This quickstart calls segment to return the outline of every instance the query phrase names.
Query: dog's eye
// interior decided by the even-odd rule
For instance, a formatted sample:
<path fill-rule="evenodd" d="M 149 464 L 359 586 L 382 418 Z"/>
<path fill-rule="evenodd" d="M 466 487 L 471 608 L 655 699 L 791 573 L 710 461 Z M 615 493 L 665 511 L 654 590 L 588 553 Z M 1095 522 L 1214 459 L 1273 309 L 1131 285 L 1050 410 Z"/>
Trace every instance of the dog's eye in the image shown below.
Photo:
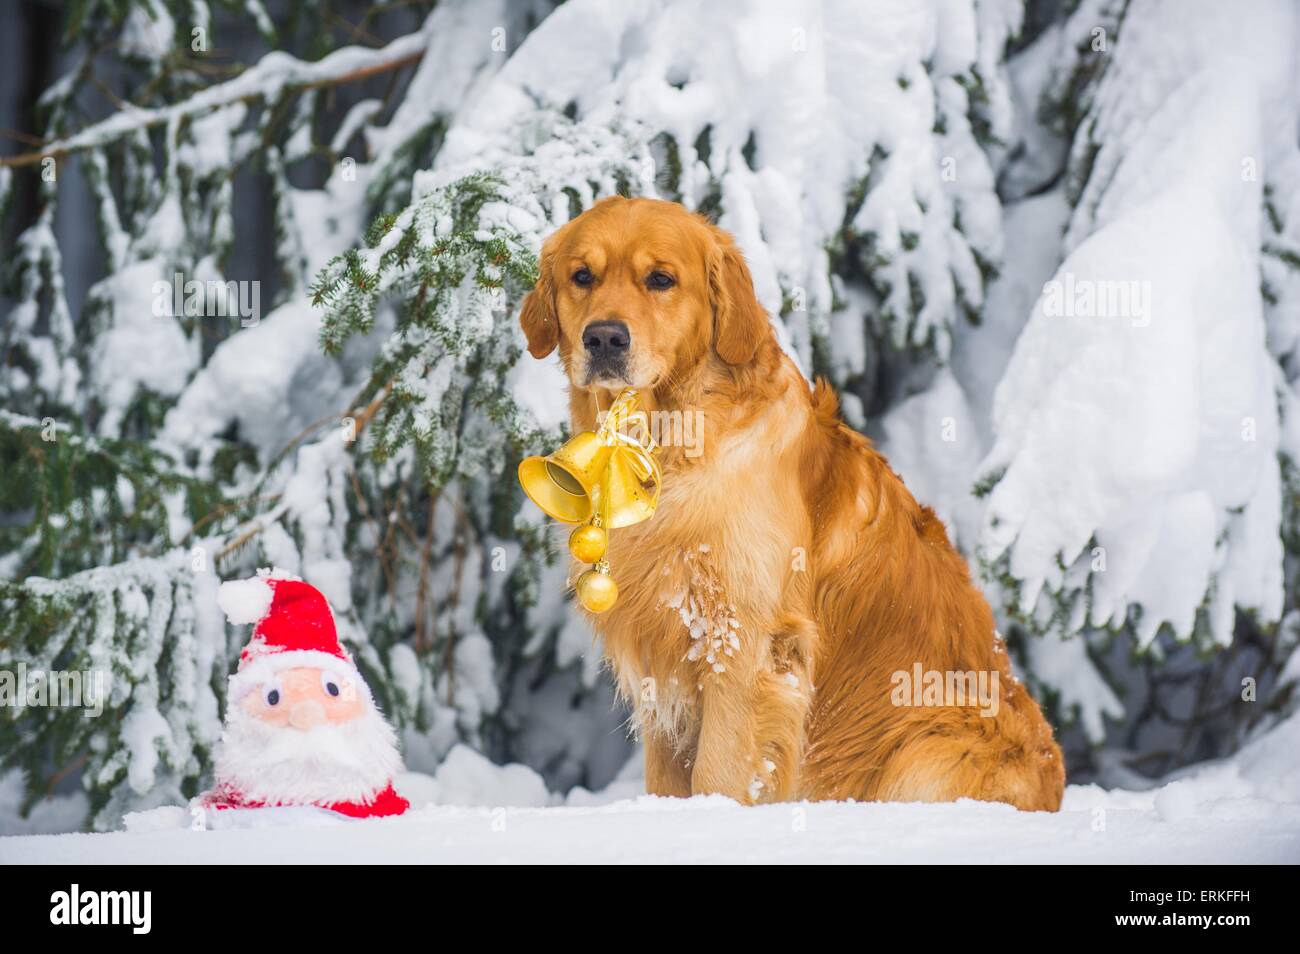
<path fill-rule="evenodd" d="M 583 266 L 572 274 L 572 280 L 574 284 L 584 288 L 590 287 L 594 282 L 594 275 L 587 267 Z"/>
<path fill-rule="evenodd" d="M 647 287 L 652 290 L 665 290 L 674 286 L 675 282 L 674 278 L 666 272 L 656 270 L 650 273 L 646 280 Z"/>

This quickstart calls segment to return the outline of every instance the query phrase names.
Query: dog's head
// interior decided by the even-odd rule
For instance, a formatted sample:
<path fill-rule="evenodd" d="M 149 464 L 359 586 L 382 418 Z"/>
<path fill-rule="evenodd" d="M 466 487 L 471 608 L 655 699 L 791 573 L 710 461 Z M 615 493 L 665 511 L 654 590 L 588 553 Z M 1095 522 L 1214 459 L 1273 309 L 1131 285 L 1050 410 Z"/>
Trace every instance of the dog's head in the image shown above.
<path fill-rule="evenodd" d="M 616 197 L 602 200 L 553 234 L 543 247 L 538 282 L 523 304 L 521 322 L 532 356 L 542 359 L 558 347 L 572 386 L 583 389 L 635 387 L 648 390 L 675 381 L 700 364 L 714 359 L 733 366 L 752 362 L 759 345 L 771 332 L 766 314 L 755 298 L 749 270 L 730 235 L 674 202 Z"/>

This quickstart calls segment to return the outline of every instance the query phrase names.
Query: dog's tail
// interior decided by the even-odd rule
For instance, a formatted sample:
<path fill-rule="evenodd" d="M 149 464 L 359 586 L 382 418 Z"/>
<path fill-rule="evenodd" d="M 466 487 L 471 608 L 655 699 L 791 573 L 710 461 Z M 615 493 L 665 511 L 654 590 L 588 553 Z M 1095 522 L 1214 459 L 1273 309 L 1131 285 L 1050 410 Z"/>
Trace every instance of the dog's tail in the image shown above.
<path fill-rule="evenodd" d="M 825 377 L 817 377 L 812 397 L 812 406 L 819 423 L 828 424 L 836 423 L 839 419 L 839 402 L 838 397 L 833 387 Z"/>

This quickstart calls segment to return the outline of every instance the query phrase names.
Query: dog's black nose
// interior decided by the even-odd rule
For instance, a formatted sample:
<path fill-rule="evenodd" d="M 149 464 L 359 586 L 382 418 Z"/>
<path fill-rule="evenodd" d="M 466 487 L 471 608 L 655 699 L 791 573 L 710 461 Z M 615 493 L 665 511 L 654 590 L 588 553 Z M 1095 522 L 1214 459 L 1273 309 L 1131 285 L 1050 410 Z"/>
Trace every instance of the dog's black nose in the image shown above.
<path fill-rule="evenodd" d="M 618 320 L 607 320 L 591 323 L 582 333 L 582 344 L 592 358 L 620 358 L 625 356 L 630 347 L 630 334 L 626 324 Z"/>

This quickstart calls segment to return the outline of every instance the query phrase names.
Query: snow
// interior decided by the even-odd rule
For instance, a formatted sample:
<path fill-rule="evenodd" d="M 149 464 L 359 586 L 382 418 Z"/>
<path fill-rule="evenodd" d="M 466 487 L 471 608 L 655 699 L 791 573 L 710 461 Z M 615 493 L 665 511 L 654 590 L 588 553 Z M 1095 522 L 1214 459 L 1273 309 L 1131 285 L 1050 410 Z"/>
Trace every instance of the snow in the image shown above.
<path fill-rule="evenodd" d="M 143 259 L 110 276 L 96 286 L 91 295 L 101 295 L 112 304 L 114 325 L 98 339 L 91 364 L 91 382 L 105 397 L 108 407 L 100 426 L 100 434 L 115 437 L 120 428 L 121 419 L 140 387 L 169 398 L 179 394 L 199 361 L 199 342 L 187 337 L 180 325 L 170 314 L 170 293 L 167 314 L 157 314 L 155 287 L 162 284 L 170 285 L 161 260 Z"/>
<path fill-rule="evenodd" d="M 128 781 L 132 789 L 139 793 L 147 793 L 153 786 L 159 763 L 158 744 L 167 745 L 171 743 L 171 731 L 169 725 L 157 709 L 147 705 L 135 705 L 123 720 L 122 738 L 130 754 L 128 773 Z"/>
<path fill-rule="evenodd" d="M 503 431 L 558 434 L 568 418 L 558 356 L 506 370 L 507 391 L 520 413 L 502 427 L 476 411 L 445 427 L 467 384 L 467 358 L 523 345 L 516 319 L 470 280 L 448 292 L 446 338 L 393 335 L 389 305 L 335 358 L 318 353 L 322 310 L 307 303 L 305 285 L 334 255 L 356 246 L 373 210 L 408 210 L 365 262 L 374 268 L 410 227 L 424 247 L 460 227 L 444 199 L 457 178 L 490 170 L 502 187 L 479 211 L 478 238 L 497 236 L 532 251 L 578 207 L 616 190 L 678 196 L 690 207 L 716 207 L 744 249 L 780 340 L 803 368 L 829 367 L 850 423 L 879 437 L 891 463 L 967 554 L 1003 626 L 1022 622 L 1025 675 L 1094 744 L 1137 702 L 1120 690 L 1139 664 L 1102 674 L 1089 652 L 1123 624 L 1154 657 L 1162 625 L 1207 651 L 1231 642 L 1237 608 L 1253 610 L 1266 635 L 1285 607 L 1281 527 L 1293 521 L 1277 457 L 1300 460 L 1300 267 L 1300 169 L 1295 104 L 1297 12 L 1286 0 L 1259 0 L 1249 16 L 1213 0 L 1084 0 L 1006 64 L 1003 51 L 1024 15 L 1020 0 L 739 0 L 630 0 L 624 4 L 443 0 L 417 31 L 380 49 L 346 48 L 310 64 L 276 51 L 235 78 L 161 109 L 126 108 L 48 148 L 77 150 L 92 202 L 64 191 L 42 188 L 43 211 L 13 250 L 22 289 L 11 319 L 18 355 L 5 391 L 44 390 L 53 407 L 94 411 L 106 439 L 138 426 L 128 411 L 143 389 L 170 407 L 155 444 L 202 477 L 236 440 L 257 454 L 226 489 L 240 507 L 268 507 L 224 539 L 192 542 L 226 574 L 278 563 L 323 589 L 368 671 L 387 674 L 412 771 L 402 781 L 421 812 L 384 830 L 482 857 L 553 855 L 565 833 L 586 857 L 963 859 L 943 844 L 1022 861 L 1058 840 L 1062 858 L 1227 858 L 1230 846 L 1267 859 L 1295 847 L 1295 735 L 1140 792 L 1072 787 L 1060 817 L 1018 816 L 996 806 L 787 806 L 746 811 L 717 800 L 639 800 L 598 646 L 564 598 L 564 566 L 533 566 L 517 576 L 483 570 L 498 545 L 516 569 L 539 523 L 525 512 L 501 531 L 484 491 L 506 483 Z M 115 713 L 90 743 L 86 783 L 111 799 L 91 823 L 111 827 L 131 807 L 131 832 L 79 842 L 92 855 L 148 836 L 170 852 L 180 783 L 201 773 L 219 729 L 217 693 L 232 650 L 216 604 L 238 622 L 255 621 L 260 596 L 222 589 L 177 553 L 27 588 L 91 595 L 96 616 L 79 643 L 95 666 L 120 672 Z M 460 469 L 435 510 L 426 634 L 453 641 L 424 654 L 389 637 L 413 627 L 414 584 L 402 579 L 379 601 L 376 554 L 399 513 L 357 516 L 351 478 L 381 499 L 418 478 L 409 446 L 390 458 L 376 483 L 338 431 L 379 350 L 420 347 L 392 387 L 419 400 L 398 429 L 434 443 Z M 257 149 L 277 185 L 274 239 L 290 285 L 255 327 L 214 329 L 153 313 L 155 280 L 217 278 L 235 232 L 232 181 Z M 311 146 L 317 92 L 299 97 L 281 149 L 247 126 L 286 90 L 423 56 L 386 122 L 388 99 L 356 102 L 328 139 L 335 151 L 366 144 L 318 190 L 291 188 L 283 172 Z M 0 777 L 0 832 L 37 834 L 84 823 L 90 799 L 60 794 L 17 821 L 18 783 Z M 77 310 L 79 260 L 63 225 L 97 211 L 107 275 Z M 683 599 L 677 605 L 701 655 L 725 669 L 730 628 Z M 142 57 L 171 46 L 176 24 L 132 12 L 121 47 Z M 1101 285 L 1135 281 L 1132 314 L 1088 316 Z M 429 169 L 412 174 L 411 146 L 444 124 L 448 132 Z M 185 494 L 166 492 L 171 543 L 192 532 Z M 531 766 L 494 766 L 474 750 L 491 737 Z M 348 831 L 312 847 L 285 833 L 291 851 L 347 852 Z M 1078 133 L 1052 112 L 1055 97 L 1077 94 Z M 525 619 L 506 635 L 495 625 L 506 593 Z M 450 559 L 459 506 L 476 529 Z M 72 70 L 42 98 L 49 105 L 79 88 Z M 1113 47 L 1091 58 L 1085 39 L 1103 27 Z M 797 818 L 809 828 L 798 842 L 777 839 Z M 1143 753 L 1100 750 L 1103 766 Z M 232 842 L 193 841 L 197 858 Z M 1278 684 L 1300 672 L 1297 650 Z M 374 852 L 409 850 L 377 837 Z"/>
<path fill-rule="evenodd" d="M 154 5 L 133 7 L 127 17 L 119 43 L 123 53 L 154 60 L 162 60 L 174 44 L 175 24 L 164 5 Z"/>
<path fill-rule="evenodd" d="M 706 544 L 700 544 L 696 551 L 680 551 L 662 568 L 665 584 L 674 588 L 662 595 L 658 606 L 678 615 L 691 640 L 685 659 L 692 660 L 704 659 L 715 673 L 725 672 L 727 658 L 740 648 L 740 626 L 734 604 L 726 601 L 726 594 L 718 574 L 711 562 Z"/>
<path fill-rule="evenodd" d="M 74 408 L 82 406 L 83 401 L 79 396 L 82 385 L 81 371 L 71 351 L 76 336 L 63 279 L 63 258 L 54 231 L 54 204 L 48 203 L 36 223 L 21 233 L 10 255 L 10 267 L 20 279 L 18 302 L 8 317 L 11 340 L 25 342 L 36 367 L 36 383 L 49 394 L 57 395 L 60 402 Z M 50 296 L 50 305 L 48 338 L 36 333 L 41 312 L 37 297 L 43 293 Z"/>
<path fill-rule="evenodd" d="M 412 811 L 402 818 L 316 828 L 212 832 L 166 831 L 14 838 L 0 841 L 0 864 L 142 863 L 154 864 L 417 863 L 730 863 L 753 864 L 790 863 L 1200 863 L 1217 862 L 1294 863 L 1300 860 L 1300 807 L 1262 819 L 1237 806 L 1224 817 L 1165 820 L 1153 809 L 1107 808 L 1105 830 L 1094 830 L 1097 814 L 1090 808 L 1050 814 L 1019 814 L 1006 806 L 971 801 L 948 805 L 831 803 L 745 807 L 716 796 L 677 800 L 648 797 L 589 807 L 526 808 L 449 806 Z"/>
<path fill-rule="evenodd" d="M 551 799 L 540 776 L 527 766 L 516 764 L 496 766 L 484 756 L 465 745 L 457 745 L 450 751 L 434 776 L 433 799 L 443 804 L 527 807 L 547 804 Z"/>
<path fill-rule="evenodd" d="M 279 451 L 293 434 L 312 424 L 340 386 L 338 365 L 307 344 L 314 342 L 319 334 L 321 314 L 305 300 L 295 300 L 274 310 L 255 326 L 241 329 L 222 342 L 202 369 L 185 388 L 176 404 L 168 411 L 160 439 L 164 445 L 180 448 L 202 446 L 225 430 L 232 421 L 238 422 L 241 435 L 268 457 Z M 158 324 L 166 319 L 147 319 Z"/>
<path fill-rule="evenodd" d="M 224 631 L 217 613 L 215 578 L 208 572 L 194 572 L 188 551 L 177 548 L 163 558 L 133 560 L 118 565 L 93 568 L 60 580 L 29 578 L 24 585 L 36 598 L 73 601 L 86 608 L 76 622 L 85 632 L 81 666 L 109 677 L 103 719 L 75 720 L 70 742 L 88 752 L 84 779 L 106 797 L 89 820 L 100 827 L 116 825 L 125 810 L 162 806 L 178 800 L 184 773 L 195 771 L 201 753 L 209 750 L 221 731 L 214 682 L 225 674 Z M 19 647 L 30 669 L 53 670 L 66 641 L 55 639 L 38 649 Z M 86 823 L 87 802 L 79 800 L 83 813 L 74 819 L 69 812 L 40 802 L 34 806 L 32 821 L 57 817 L 69 825 Z M 0 830 L 20 830 L 30 822 L 12 817 L 0 785 Z"/>
<path fill-rule="evenodd" d="M 545 359 L 520 361 L 511 370 L 509 379 L 512 393 L 517 396 L 520 407 L 530 414 L 539 427 L 557 431 L 562 427 L 567 427 L 569 420 L 569 407 L 567 395 L 567 379 L 556 351 Z"/>
<path fill-rule="evenodd" d="M 402 818 L 317 828 L 221 832 L 165 830 L 108 834 L 17 837 L 0 841 L 0 864 L 127 863 L 172 864 L 264 863 L 809 863 L 1041 863 L 1296 863 L 1300 858 L 1300 807 L 1290 806 L 1261 818 L 1246 804 L 1210 806 L 1206 817 L 1171 812 L 1166 801 L 1160 809 L 1089 805 L 1055 814 L 1021 814 L 1007 806 L 969 801 L 946 805 L 825 803 L 743 807 L 716 795 L 677 800 L 643 797 L 599 806 L 539 808 L 445 806 L 412 811 Z M 1105 829 L 1096 831 L 1097 808 L 1104 808 Z"/>
<path fill-rule="evenodd" d="M 328 601 L 336 614 L 344 615 L 352 608 L 351 565 L 343 556 L 343 542 L 347 513 L 344 487 L 347 450 L 346 443 L 335 434 L 330 434 L 315 442 L 299 447 L 298 466 L 285 485 L 279 506 L 298 529 L 299 549 L 303 578 L 319 589 Z M 345 638 L 356 639 L 357 634 L 347 631 Z"/>
<path fill-rule="evenodd" d="M 986 302 L 980 325 L 959 325 L 952 360 L 953 373 L 966 396 L 983 453 L 992 445 L 992 412 L 996 388 L 1004 374 L 1016 342 L 1046 282 L 1052 278 L 1062 258 L 1061 243 L 1071 210 L 1060 187 L 1007 205 L 1003 210 L 1004 258 L 1016 266 L 1005 268 L 986 290 Z M 976 475 L 973 471 L 966 479 L 973 481 Z"/>
<path fill-rule="evenodd" d="M 421 32 L 415 32 L 398 38 L 380 49 L 351 46 L 335 50 L 315 62 L 305 62 L 279 50 L 266 54 L 260 61 L 231 80 L 208 87 L 172 106 L 154 109 L 141 109 L 127 104 L 117 113 L 67 138 L 48 143 L 42 150 L 47 154 L 71 152 L 102 146 L 136 130 L 170 123 L 257 96 L 272 100 L 287 86 L 325 85 L 342 75 L 368 69 L 380 70 L 385 66 L 421 55 L 427 41 Z"/>
<path fill-rule="evenodd" d="M 892 466 L 905 477 L 908 488 L 918 500 L 925 501 L 945 523 L 956 544 L 963 545 L 971 538 L 969 510 L 973 502 L 970 492 L 972 477 L 980 461 L 980 442 L 974 418 L 965 394 L 950 371 L 944 369 L 929 389 L 895 406 L 883 420 L 885 436 L 883 444 Z"/>
<path fill-rule="evenodd" d="M 1188 782 L 1176 781 L 1164 787 L 1154 796 L 1154 807 L 1160 818 L 1166 822 L 1182 822 L 1192 820 L 1196 815 L 1196 803 L 1192 786 Z"/>
<path fill-rule="evenodd" d="M 1140 606 L 1136 641 L 1146 647 L 1166 623 L 1180 639 L 1189 639 L 1202 607 L 1214 642 L 1231 643 L 1234 607 L 1253 608 L 1264 623 L 1278 620 L 1283 606 L 1282 543 L 1276 532 L 1281 507 L 1275 367 L 1266 347 L 1259 278 L 1260 181 L 1242 175 L 1242 156 L 1266 156 L 1273 123 L 1266 107 L 1281 101 L 1278 86 L 1293 74 L 1293 8 L 1288 4 L 1261 4 L 1260 17 L 1240 18 L 1218 4 L 1149 3 L 1132 9 L 1097 99 L 1090 136 L 1101 145 L 1066 236 L 1067 256 L 1035 306 L 997 391 L 993 411 L 994 445 L 980 469 L 994 485 L 984 515 L 978 554 L 990 566 L 1003 562 L 1019 588 L 1019 611 L 1043 619 L 1054 613 L 1096 627 L 1119 626 Z M 1130 291 L 1127 307 L 1116 312 L 1108 293 Z M 1107 558 L 1100 570 L 1095 564 L 1098 546 Z"/>
<path fill-rule="evenodd" d="M 850 228 L 875 243 L 871 265 L 889 330 L 898 344 L 933 341 L 946 354 L 950 326 L 962 304 L 983 300 L 976 256 L 994 260 L 999 254 L 998 211 L 991 170 L 964 117 L 966 96 L 957 81 L 976 57 L 974 4 L 967 0 L 886 0 L 868 5 L 852 0 L 795 3 L 767 0 L 725 6 L 692 0 L 608 4 L 593 0 L 570 0 L 545 19 L 457 116 L 436 165 L 441 168 L 477 161 L 537 107 L 538 90 L 557 108 L 572 103 L 583 122 L 637 124 L 671 136 L 680 160 L 680 201 L 694 209 L 717 191 L 723 211 L 718 223 L 735 235 L 749 262 L 758 298 L 773 316 L 781 313 L 784 296 L 798 294 L 804 303 L 785 318 L 800 365 L 809 368 L 812 327 L 833 310 L 827 249 L 845 227 L 845 191 L 871 174 L 873 183 Z M 1002 4 L 1002 35 L 985 19 L 980 60 L 986 63 L 1018 21 L 1010 5 Z M 952 159 L 955 179 L 944 179 L 944 159 Z M 948 131 L 939 138 L 933 132 L 941 117 Z M 933 84 L 926 62 L 938 58 Z M 997 86 L 997 70 L 988 70 L 987 82 Z M 912 279 L 923 300 L 912 300 Z"/>
<path fill-rule="evenodd" d="M 412 811 L 397 819 L 240 831 L 198 832 L 188 830 L 188 814 L 175 805 L 129 815 L 126 831 L 103 834 L 21 835 L 0 839 L 0 864 L 127 863 L 176 864 L 266 863 L 875 863 L 1300 863 L 1300 770 L 1292 758 L 1300 742 L 1299 714 L 1248 744 L 1233 759 L 1201 765 L 1150 791 L 1104 790 L 1096 786 L 1069 786 L 1059 813 L 1022 813 L 1006 805 L 963 800 L 949 804 L 804 802 L 745 807 L 718 795 L 675 799 L 638 795 L 639 781 L 622 776 L 600 794 L 576 788 L 567 799 L 548 793 L 539 775 L 522 765 L 497 766 L 464 745 L 453 748 L 433 777 L 412 772 L 396 778 L 397 790 L 412 802 Z"/>
<path fill-rule="evenodd" d="M 425 54 L 390 122 L 384 127 L 366 129 L 365 136 L 380 177 L 397 151 L 438 116 L 452 113 L 461 106 L 479 77 L 505 62 L 502 53 L 494 51 L 488 41 L 494 28 L 514 26 L 505 0 L 450 0 L 438 4 L 426 20 L 421 32 Z M 474 42 L 466 42 L 466 37 L 474 37 Z"/>
<path fill-rule="evenodd" d="M 1105 739 L 1107 717 L 1118 720 L 1124 716 L 1124 706 L 1088 657 L 1086 637 L 1082 634 L 1065 635 L 1057 629 L 1050 629 L 1040 637 L 1029 642 L 1026 650 L 1030 667 L 1035 679 L 1048 686 L 1057 694 L 1062 711 L 1076 716 L 1089 742 L 1100 745 Z"/>

